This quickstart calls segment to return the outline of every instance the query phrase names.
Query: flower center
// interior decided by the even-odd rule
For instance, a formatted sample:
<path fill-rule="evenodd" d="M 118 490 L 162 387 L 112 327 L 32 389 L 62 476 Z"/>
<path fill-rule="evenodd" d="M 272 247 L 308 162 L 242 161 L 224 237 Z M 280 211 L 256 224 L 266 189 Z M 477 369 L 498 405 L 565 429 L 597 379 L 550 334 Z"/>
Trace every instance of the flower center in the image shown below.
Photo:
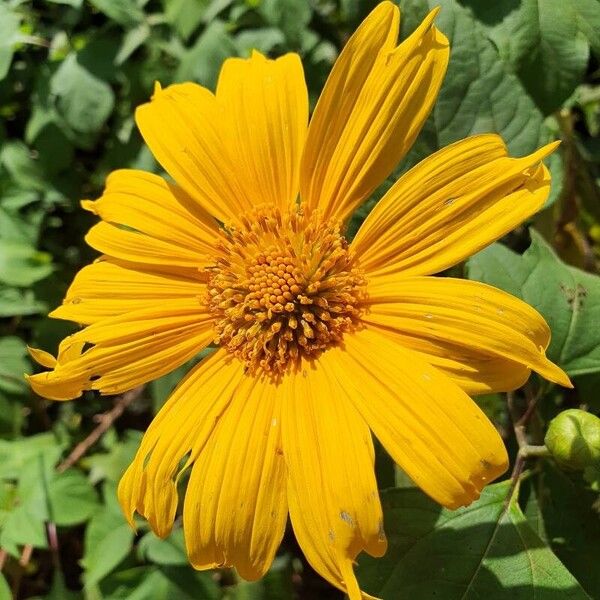
<path fill-rule="evenodd" d="M 365 288 L 364 278 L 355 265 L 347 243 L 339 231 L 339 224 L 322 221 L 317 211 L 306 215 L 299 207 L 286 212 L 272 207 L 257 207 L 253 213 L 244 217 L 241 226 L 222 230 L 222 238 L 218 244 L 215 265 L 209 269 L 209 306 L 215 319 L 216 342 L 244 361 L 253 373 L 259 370 L 277 374 L 299 364 L 303 358 L 312 358 L 333 344 L 340 343 L 344 333 L 356 325 Z"/>

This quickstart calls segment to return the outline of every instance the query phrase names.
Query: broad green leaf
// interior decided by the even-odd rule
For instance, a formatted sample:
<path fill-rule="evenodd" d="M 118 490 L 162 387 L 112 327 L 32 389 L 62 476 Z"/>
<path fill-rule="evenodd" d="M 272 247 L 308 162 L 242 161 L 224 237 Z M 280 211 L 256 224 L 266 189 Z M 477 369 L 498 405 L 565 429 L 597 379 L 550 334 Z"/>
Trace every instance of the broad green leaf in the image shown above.
<path fill-rule="evenodd" d="M 188 561 L 185 550 L 185 544 L 183 534 L 183 529 L 179 528 L 174 530 L 167 539 L 159 539 L 153 532 L 149 532 L 143 536 L 139 543 L 138 550 L 140 556 L 150 562 L 162 565 L 187 565 Z"/>
<path fill-rule="evenodd" d="M 187 40 L 198 27 L 204 18 L 207 9 L 211 3 L 211 0 L 163 0 L 163 4 L 165 8 L 165 17 L 182 39 Z"/>
<path fill-rule="evenodd" d="M 293 584 L 293 575 L 292 566 L 289 555 L 275 557 L 271 567 L 263 577 L 257 581 L 248 582 L 240 580 L 234 590 L 227 596 L 227 600 L 292 600 L 297 597 Z"/>
<path fill-rule="evenodd" d="M 25 463 L 19 473 L 18 478 L 14 508 L 8 514 L 2 525 L 2 530 L 0 534 L 0 544 L 14 554 L 18 545 L 28 544 L 35 547 L 46 548 L 47 542 L 45 524 L 49 519 L 49 502 L 47 490 L 47 471 L 48 459 L 52 457 L 38 453 Z"/>
<path fill-rule="evenodd" d="M 0 339 L 0 390 L 12 393 L 18 393 L 27 389 L 27 384 L 23 374 L 31 372 L 31 366 L 27 356 L 27 351 L 26 346 L 22 339 L 12 336 L 8 336 Z"/>
<path fill-rule="evenodd" d="M 124 570 L 113 573 L 103 580 L 100 586 L 103 600 L 217 600 L 222 598 L 222 594 L 217 583 L 212 580 L 210 572 L 195 572 L 189 567 L 168 567 L 144 566 Z"/>
<path fill-rule="evenodd" d="M 146 23 L 143 23 L 128 31 L 125 35 L 118 53 L 115 58 L 115 65 L 122 65 L 148 38 L 151 32 L 150 26 Z"/>
<path fill-rule="evenodd" d="M 600 331 L 597 325 L 600 321 L 600 278 L 564 264 L 539 234 L 531 230 L 532 242 L 530 248 L 521 256 L 497 242 L 468 260 L 467 267 L 468 277 L 500 288 L 524 300 L 538 310 L 549 323 L 552 333 L 552 340 L 547 353 L 550 359 L 558 364 L 573 377 L 600 371 Z"/>
<path fill-rule="evenodd" d="M 50 186 L 47 181 L 44 172 L 40 163 L 32 157 L 30 150 L 22 141 L 13 140 L 4 144 L 0 151 L 0 163 L 7 171 L 15 183 L 22 189 L 28 189 L 45 192 Z"/>
<path fill-rule="evenodd" d="M 101 128 L 113 110 L 114 102 L 114 94 L 110 86 L 104 81 L 94 75 L 79 62 L 76 53 L 71 53 L 61 64 L 51 80 L 51 92 L 57 96 L 57 108 L 64 119 L 76 132 L 87 133 L 95 133 Z"/>
<path fill-rule="evenodd" d="M 523 85 L 544 114 L 549 114 L 561 106 L 582 80 L 589 59 L 589 44 L 580 26 L 577 6 L 581 0 L 523 0 L 519 3 L 499 2 L 482 3 L 475 0 L 462 0 L 462 4 L 468 4 L 478 19 L 486 28 L 488 34 L 498 48 L 502 58 L 519 77 Z"/>
<path fill-rule="evenodd" d="M 479 600 L 483 598 L 510 598 L 514 600 L 586 600 L 590 598 L 568 571 L 529 526 L 514 497 L 509 500 L 510 480 L 486 487 L 479 500 L 468 507 L 453 511 L 442 509 L 417 489 L 388 490 L 382 493 L 385 526 L 390 546 L 384 558 L 376 559 L 361 555 L 357 572 L 362 587 L 368 592 L 384 599 L 410 598 L 414 600 L 430 600 L 438 597 L 444 600 Z"/>
<path fill-rule="evenodd" d="M 48 253 L 39 251 L 27 244 L 0 239 L 0 282 L 10 286 L 27 287 L 40 280 L 48 276 L 52 272 L 54 268 L 51 262 L 52 258 Z"/>
<path fill-rule="evenodd" d="M 271 27 L 266 28 L 258 28 L 240 32 L 234 40 L 239 56 L 250 56 L 252 50 L 257 50 L 264 54 L 268 54 L 275 48 L 285 43 L 285 37 L 281 30 Z"/>
<path fill-rule="evenodd" d="M 198 38 L 194 46 L 185 53 L 175 76 L 176 81 L 192 80 L 210 88 L 214 88 L 222 62 L 227 58 L 236 54 L 236 48 L 233 40 L 227 31 L 226 25 L 222 21 L 216 20 L 210 23 Z"/>
<path fill-rule="evenodd" d="M 139 23 L 144 17 L 144 13 L 134 0 L 89 0 L 93 6 L 112 20 L 125 27 L 132 27 Z"/>
<path fill-rule="evenodd" d="M 579 475 L 561 471 L 550 462 L 545 462 L 537 481 L 537 502 L 547 538 L 555 553 L 588 592 L 593 595 L 600 587 L 600 572 L 597 568 L 597 558 L 600 554 L 600 521 L 594 505 L 597 498 L 597 494 L 584 489 L 584 485 Z"/>
<path fill-rule="evenodd" d="M 107 479 L 114 482 L 118 482 L 129 464 L 130 464 L 138 448 L 142 437 L 142 432 L 132 430 L 128 430 L 124 433 L 122 441 L 117 441 L 110 447 L 108 452 L 99 453 L 93 454 L 83 459 L 83 463 L 86 468 L 90 470 L 90 480 L 95 483 L 102 480 Z"/>
<path fill-rule="evenodd" d="M 526 155 L 551 139 L 551 134 L 544 124 L 544 117 L 526 91 L 516 75 L 510 72 L 502 60 L 495 46 L 488 38 L 482 25 L 473 18 L 469 10 L 459 5 L 457 0 L 404 0 L 401 4 L 403 9 L 402 30 L 403 39 L 415 29 L 427 12 L 437 6 L 442 7 L 435 23 L 449 39 L 451 50 L 449 66 L 435 106 L 412 150 L 401 166 L 405 170 L 438 149 L 475 133 L 496 132 L 503 138 L 512 156 Z M 560 190 L 560 175 L 554 166 L 561 160 L 556 156 L 548 161 L 554 180 L 549 204 L 554 201 Z"/>
<path fill-rule="evenodd" d="M 18 40 L 19 28 L 21 20 L 19 15 L 11 11 L 8 5 L 0 4 L 0 81 L 5 78 L 9 70 L 12 60 L 15 45 Z"/>
<path fill-rule="evenodd" d="M 12 600 L 12 593 L 8 584 L 4 576 L 0 573 L 0 600 Z"/>
<path fill-rule="evenodd" d="M 135 533 L 125 520 L 122 514 L 109 507 L 99 510 L 89 521 L 85 534 L 84 556 L 81 562 L 84 569 L 84 578 L 85 586 L 89 588 L 99 582 L 122 562 L 130 552 Z"/>
<path fill-rule="evenodd" d="M 27 414 L 24 405 L 27 398 L 25 389 L 21 394 L 11 394 L 0 390 L 0 436 L 5 439 L 10 440 L 20 437 L 21 431 Z"/>
<path fill-rule="evenodd" d="M 571 0 L 574 9 L 576 14 L 577 23 L 580 31 L 585 35 L 590 45 L 592 50 L 597 57 L 600 57 L 600 3 L 596 0 Z"/>
<path fill-rule="evenodd" d="M 48 432 L 40 434 L 32 435 L 22 439 L 10 441 L 0 439 L 0 479 L 8 479 L 17 480 L 27 464 L 35 460 L 37 456 L 42 455 L 46 456 L 49 461 L 53 463 L 57 461 L 63 450 L 64 445 L 59 442 L 53 433 Z"/>
<path fill-rule="evenodd" d="M 281 30 L 284 34 L 290 46 L 297 49 L 300 46 L 300 42 L 303 31 L 311 20 L 312 12 L 311 4 L 303 0 L 262 0 L 258 6 L 258 10 L 268 24 Z"/>
<path fill-rule="evenodd" d="M 79 471 L 71 469 L 61 473 L 54 473 L 48 484 L 48 491 L 50 507 L 50 519 L 59 526 L 66 526 L 81 523 L 89 519 L 98 507 L 98 500 L 96 492 L 87 478 Z"/>

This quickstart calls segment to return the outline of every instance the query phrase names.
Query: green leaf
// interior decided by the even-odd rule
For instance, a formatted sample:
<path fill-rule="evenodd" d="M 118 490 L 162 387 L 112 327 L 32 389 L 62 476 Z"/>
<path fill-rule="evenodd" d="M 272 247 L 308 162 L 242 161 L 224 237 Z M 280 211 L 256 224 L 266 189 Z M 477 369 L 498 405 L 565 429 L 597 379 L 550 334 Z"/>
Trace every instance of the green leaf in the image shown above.
<path fill-rule="evenodd" d="M 114 21 L 125 27 L 133 27 L 143 20 L 144 16 L 142 9 L 138 6 L 134 0 L 89 0 L 92 5 L 98 10 Z"/>
<path fill-rule="evenodd" d="M 55 474 L 49 482 L 48 489 L 50 508 L 50 520 L 60 526 L 67 526 L 81 523 L 89 519 L 96 511 L 98 507 L 98 500 L 96 492 L 88 479 L 79 471 L 71 469 L 59 474 Z"/>
<path fill-rule="evenodd" d="M 4 144 L 0 152 L 0 162 L 5 168 L 15 183 L 22 189 L 29 189 L 44 192 L 50 187 L 46 179 L 45 174 L 39 162 L 33 158 L 31 153 L 27 146 L 22 142 L 17 140 L 13 140 Z"/>
<path fill-rule="evenodd" d="M 547 352 L 550 359 L 561 366 L 571 377 L 600 371 L 600 331 L 597 326 L 600 321 L 600 278 L 564 264 L 539 234 L 531 230 L 532 242 L 530 248 L 521 256 L 500 244 L 494 244 L 471 258 L 467 264 L 467 273 L 469 278 L 496 286 L 520 298 L 538 310 L 549 323 L 552 333 L 552 340 Z"/>
<path fill-rule="evenodd" d="M 585 35 L 595 55 L 600 58 L 600 3 L 596 0 L 571 0 L 574 9 L 576 14 L 577 23 L 580 31 Z"/>
<path fill-rule="evenodd" d="M 118 482 L 126 469 L 131 462 L 139 446 L 142 436 L 142 432 L 132 430 L 128 430 L 124 433 L 123 440 L 115 443 L 110 447 L 109 452 L 99 453 L 93 454 L 83 459 L 83 463 L 90 471 L 90 480 L 95 483 L 102 480 L 107 479 L 114 482 Z"/>
<path fill-rule="evenodd" d="M 296 596 L 293 584 L 293 573 L 291 561 L 288 555 L 275 557 L 271 568 L 267 572 L 260 580 L 250 582 L 241 580 L 227 598 L 233 600 L 293 600 Z"/>
<path fill-rule="evenodd" d="M 6 479 L 17 480 L 27 464 L 35 460 L 37 456 L 42 455 L 46 456 L 48 461 L 54 463 L 57 461 L 63 450 L 63 445 L 59 443 L 56 437 L 53 433 L 48 432 L 40 434 L 32 435 L 22 439 L 10 441 L 0 439 L 0 479 Z"/>
<path fill-rule="evenodd" d="M 147 40 L 151 32 L 151 30 L 147 23 L 143 23 L 128 31 L 123 38 L 121 46 L 118 53 L 115 58 L 115 65 L 120 66 Z"/>
<path fill-rule="evenodd" d="M 47 253 L 39 251 L 27 244 L 0 239 L 0 282 L 12 286 L 27 287 L 40 280 L 48 276 L 52 272 L 54 268 L 51 262 L 51 256 Z"/>
<path fill-rule="evenodd" d="M 8 6 L 4 4 L 0 4 L 0 81 L 5 78 L 9 70 L 12 60 L 15 45 L 18 41 L 19 29 L 21 18 L 16 13 L 12 12 Z"/>
<path fill-rule="evenodd" d="M 0 389 L 6 392 L 15 393 L 24 392 L 28 387 L 23 374 L 31 372 L 31 366 L 27 357 L 28 353 L 25 343 L 20 338 L 12 336 L 8 336 L 0 339 Z"/>
<path fill-rule="evenodd" d="M 597 568 L 597 558 L 600 554 L 600 521 L 594 505 L 598 495 L 583 488 L 583 483 L 577 475 L 560 471 L 552 462 L 545 461 L 535 485 L 537 503 L 548 541 L 559 558 L 587 591 L 591 594 L 600 589 L 600 572 Z"/>
<path fill-rule="evenodd" d="M 201 23 L 205 15 L 207 9 L 212 2 L 209 0 L 163 0 L 163 4 L 165 8 L 165 17 L 179 35 L 184 40 L 188 40 Z"/>
<path fill-rule="evenodd" d="M 145 566 L 132 568 L 114 573 L 107 577 L 101 584 L 102 600 L 217 600 L 223 598 L 218 585 L 211 578 L 211 574 L 207 572 L 194 572 L 190 567 L 170 567 L 162 568 Z"/>
<path fill-rule="evenodd" d="M 417 489 L 388 490 L 382 494 L 386 532 L 389 540 L 389 548 L 384 558 L 360 557 L 357 573 L 362 586 L 370 593 L 391 600 L 403 597 L 419 600 L 430 600 L 437 597 L 447 600 L 479 600 L 483 598 L 510 598 L 514 600 L 582 600 L 590 598 L 573 577 L 529 526 L 514 497 L 509 500 L 510 480 L 486 487 L 480 499 L 468 507 L 453 511 L 442 509 Z"/>
<path fill-rule="evenodd" d="M 12 600 L 12 593 L 4 576 L 4 575 L 0 574 L 0 600 Z"/>
<path fill-rule="evenodd" d="M 26 417 L 26 410 L 24 406 L 24 393 L 20 394 L 11 394 L 0 390 L 0 437 L 10 440 L 19 437 Z"/>
<path fill-rule="evenodd" d="M 0 544 L 14 553 L 17 546 L 27 544 L 41 548 L 47 548 L 45 523 L 49 518 L 49 503 L 47 491 L 47 472 L 48 456 L 37 454 L 24 464 L 19 474 L 14 509 L 8 513 L 3 523 L 0 538 Z"/>
<path fill-rule="evenodd" d="M 451 56 L 448 69 L 435 106 L 413 148 L 401 166 L 404 170 L 446 145 L 476 133 L 496 132 L 503 138 L 512 156 L 522 156 L 528 154 L 551 139 L 551 134 L 544 124 L 544 117 L 526 91 L 516 75 L 510 72 L 479 22 L 475 20 L 467 9 L 459 5 L 456 0 L 403 0 L 402 38 L 413 31 L 430 9 L 441 5 L 441 10 L 436 20 L 436 24 L 450 40 Z M 554 201 L 560 190 L 560 178 L 554 166 L 560 160 L 558 156 L 548 162 L 554 178 L 549 204 Z"/>
<path fill-rule="evenodd" d="M 96 584 L 117 567 L 127 556 L 130 552 L 135 534 L 120 512 L 116 512 L 113 508 L 107 507 L 97 512 L 90 520 L 85 533 L 84 556 L 81 562 L 84 569 L 84 581 L 87 588 Z"/>
<path fill-rule="evenodd" d="M 284 44 L 285 40 L 284 34 L 277 28 L 270 27 L 268 28 L 260 28 L 243 31 L 236 36 L 234 41 L 237 48 L 237 51 L 240 56 L 250 56 L 252 50 L 257 50 L 264 54 L 269 54 L 275 48 Z"/>
<path fill-rule="evenodd" d="M 480 22 L 485 23 L 488 34 L 498 48 L 502 58 L 519 77 L 523 85 L 544 114 L 549 114 L 561 106 L 582 80 L 587 66 L 589 55 L 589 46 L 577 16 L 579 0 L 523 0 L 518 4 L 503 2 L 480 3 L 475 0 L 462 1 L 469 5 Z"/>
<path fill-rule="evenodd" d="M 110 86 L 103 80 L 95 76 L 79 62 L 76 54 L 72 53 L 67 56 L 51 79 L 51 91 L 57 98 L 57 109 L 64 119 L 76 132 L 87 133 L 95 133 L 101 128 L 113 110 L 114 102 L 114 94 Z"/>
<path fill-rule="evenodd" d="M 295 48 L 299 48 L 302 35 L 312 17 L 312 11 L 311 4 L 303 0 L 263 0 L 259 5 L 258 10 L 268 24 L 281 30 L 284 34 L 290 46 Z"/>
<path fill-rule="evenodd" d="M 148 532 L 140 541 L 138 548 L 141 557 L 151 562 L 162 565 L 188 565 L 183 534 L 183 529 L 176 529 L 165 539 L 158 538 L 153 532 Z"/>
<path fill-rule="evenodd" d="M 43 216 L 43 211 L 36 211 L 30 219 L 18 211 L 8 210 L 0 206 L 0 239 L 19 243 L 32 244 L 36 244 Z"/>
<path fill-rule="evenodd" d="M 199 37 L 195 45 L 184 54 L 174 79 L 181 81 L 192 80 L 210 88 L 214 88 L 222 62 L 227 58 L 236 54 L 236 48 L 233 40 L 227 31 L 226 25 L 221 20 L 215 20 L 210 23 Z"/>

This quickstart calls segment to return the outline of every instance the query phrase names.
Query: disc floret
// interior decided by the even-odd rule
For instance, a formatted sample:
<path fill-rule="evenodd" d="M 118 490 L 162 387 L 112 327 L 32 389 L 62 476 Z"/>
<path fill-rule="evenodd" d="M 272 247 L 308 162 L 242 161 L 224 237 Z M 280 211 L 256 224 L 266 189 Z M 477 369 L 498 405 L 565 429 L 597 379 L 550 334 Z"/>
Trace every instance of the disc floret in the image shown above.
<path fill-rule="evenodd" d="M 342 235 L 338 223 L 323 221 L 318 212 L 305 213 L 299 207 L 285 211 L 270 207 L 259 207 L 243 218 L 240 226 L 223 228 L 214 265 L 209 271 L 209 305 L 215 320 L 216 337 L 214 341 L 244 361 L 251 372 L 262 371 L 277 374 L 300 363 L 302 359 L 314 357 L 333 344 L 340 343 L 345 332 L 356 326 L 365 292 L 365 282 Z"/>

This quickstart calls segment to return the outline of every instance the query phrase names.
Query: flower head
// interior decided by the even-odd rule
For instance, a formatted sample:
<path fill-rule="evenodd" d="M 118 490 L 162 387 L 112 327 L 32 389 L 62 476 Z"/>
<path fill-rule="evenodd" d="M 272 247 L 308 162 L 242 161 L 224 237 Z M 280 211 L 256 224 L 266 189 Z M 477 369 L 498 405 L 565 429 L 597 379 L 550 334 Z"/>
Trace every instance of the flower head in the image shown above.
<path fill-rule="evenodd" d="M 523 302 L 485 284 L 430 276 L 452 266 L 508 232 L 544 205 L 551 179 L 541 161 L 556 145 L 549 145 L 524 158 L 510 158 L 498 135 L 478 135 L 455 143 L 421 162 L 397 181 L 374 208 L 350 244 L 344 236 L 349 216 L 393 170 L 415 139 L 434 103 L 448 62 L 448 41 L 433 25 L 435 10 L 403 44 L 397 46 L 399 11 L 391 2 L 383 2 L 367 17 L 340 54 L 308 125 L 308 100 L 300 59 L 293 53 L 272 61 L 255 52 L 249 59 L 230 58 L 224 63 L 215 94 L 191 82 L 156 89 L 151 102 L 138 108 L 135 119 L 149 147 L 175 183 L 149 173 L 126 169 L 109 175 L 102 198 L 82 204 L 101 218 L 85 239 L 103 255 L 78 274 L 54 316 L 86 325 L 60 344 L 57 358 L 36 349 L 31 352 L 49 371 L 28 378 L 42 396 L 65 401 L 88 390 L 117 394 L 171 371 L 213 343 L 217 349 L 190 371 L 153 421 L 119 487 L 119 498 L 129 521 L 139 512 L 161 537 L 170 532 L 178 503 L 178 481 L 189 471 L 183 514 L 187 552 L 196 569 L 233 565 L 245 579 L 256 579 L 268 570 L 283 535 L 288 514 L 301 547 L 315 569 L 354 600 L 362 597 L 351 566 L 362 550 L 379 557 L 387 549 L 374 470 L 373 433 L 416 484 L 441 504 L 453 508 L 468 504 L 507 467 L 507 456 L 499 434 L 468 395 L 507 390 L 523 385 L 532 369 L 553 381 L 569 386 L 568 377 L 544 356 L 551 334 L 541 315 Z"/>

